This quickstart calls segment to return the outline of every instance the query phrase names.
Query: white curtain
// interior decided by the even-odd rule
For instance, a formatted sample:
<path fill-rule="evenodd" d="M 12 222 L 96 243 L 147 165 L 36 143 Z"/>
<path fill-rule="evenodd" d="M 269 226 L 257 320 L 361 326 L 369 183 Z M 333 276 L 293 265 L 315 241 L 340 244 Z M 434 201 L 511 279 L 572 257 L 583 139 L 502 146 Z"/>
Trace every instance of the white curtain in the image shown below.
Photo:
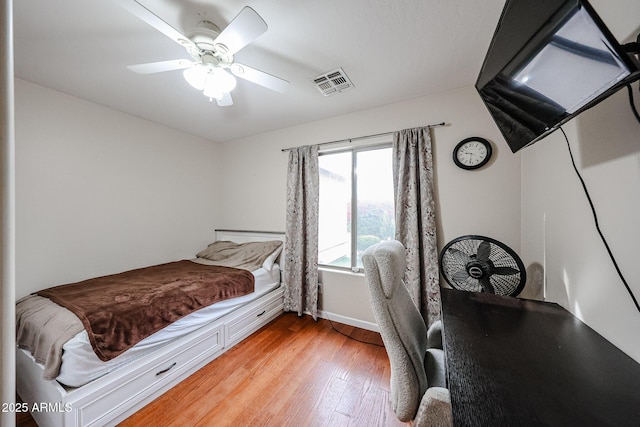
<path fill-rule="evenodd" d="M 440 318 L 440 298 L 439 275 L 436 231 L 435 202 L 433 192 L 433 165 L 430 132 L 429 127 L 420 127 L 394 132 L 393 151 L 393 163 L 396 229 L 395 237 L 405 246 L 407 254 L 407 269 L 405 273 L 405 283 L 416 305 L 420 310 L 427 326 Z"/>
<path fill-rule="evenodd" d="M 284 290 L 284 311 L 294 311 L 301 315 L 305 312 L 309 313 L 317 321 L 318 283 L 318 208 L 319 190 L 318 145 L 293 148 L 289 153 L 287 184 L 287 204 L 285 238 L 286 255 L 285 259 L 283 284 Z"/>

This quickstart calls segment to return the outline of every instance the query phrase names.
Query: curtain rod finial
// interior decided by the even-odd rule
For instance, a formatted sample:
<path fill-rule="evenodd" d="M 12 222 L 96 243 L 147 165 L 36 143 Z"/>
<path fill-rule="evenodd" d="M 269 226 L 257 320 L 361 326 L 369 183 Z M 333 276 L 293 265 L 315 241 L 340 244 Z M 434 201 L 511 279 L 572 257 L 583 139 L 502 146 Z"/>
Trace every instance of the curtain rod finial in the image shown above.
<path fill-rule="evenodd" d="M 448 126 L 451 124 L 444 122 L 439 123 L 426 126 L 428 127 L 431 128 L 437 127 L 441 127 Z"/>

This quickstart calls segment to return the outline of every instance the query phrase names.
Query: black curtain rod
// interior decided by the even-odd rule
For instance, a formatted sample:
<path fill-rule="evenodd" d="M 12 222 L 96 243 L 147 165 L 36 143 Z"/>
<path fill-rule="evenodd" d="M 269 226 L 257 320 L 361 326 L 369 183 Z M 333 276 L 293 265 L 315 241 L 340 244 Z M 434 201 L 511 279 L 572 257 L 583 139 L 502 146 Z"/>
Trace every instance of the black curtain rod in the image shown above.
<path fill-rule="evenodd" d="M 369 135 L 363 136 L 332 141 L 315 144 L 310 145 L 316 145 L 321 146 L 331 144 L 346 142 L 348 141 L 350 143 L 355 140 L 365 139 L 374 137 L 393 134 L 396 131 L 390 131 L 392 132 L 387 132 Z M 426 127 L 430 128 L 446 126 L 448 123 L 442 122 L 440 123 L 427 125 Z M 298 147 L 290 147 L 281 149 L 282 152 L 288 151 Z"/>

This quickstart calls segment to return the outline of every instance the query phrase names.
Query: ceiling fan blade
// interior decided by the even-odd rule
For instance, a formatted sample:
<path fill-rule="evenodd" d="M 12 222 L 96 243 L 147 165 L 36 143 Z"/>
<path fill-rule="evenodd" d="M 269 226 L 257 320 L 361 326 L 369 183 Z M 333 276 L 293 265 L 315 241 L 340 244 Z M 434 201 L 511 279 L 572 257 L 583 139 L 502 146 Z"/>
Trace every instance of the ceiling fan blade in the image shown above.
<path fill-rule="evenodd" d="M 127 66 L 128 69 L 135 72 L 139 74 L 151 74 L 189 68 L 195 64 L 191 61 L 183 59 L 178 59 L 176 60 L 172 60 L 157 62 L 133 65 Z"/>
<path fill-rule="evenodd" d="M 481 261 L 488 261 L 491 254 L 491 245 L 488 241 L 484 240 L 485 241 L 482 241 L 478 247 L 477 252 L 477 259 Z"/>
<path fill-rule="evenodd" d="M 133 0 L 113 0 L 119 5 L 137 17 L 185 48 L 195 48 L 195 45 L 184 35 L 137 1 Z"/>
<path fill-rule="evenodd" d="M 216 100 L 218 105 L 219 106 L 223 107 L 224 106 L 229 106 L 233 105 L 233 101 L 230 93 L 223 93 L 222 97 L 221 98 Z"/>
<path fill-rule="evenodd" d="M 234 63 L 231 67 L 231 71 L 235 76 L 283 94 L 288 88 L 290 84 L 288 81 L 264 72 L 242 64 Z"/>
<path fill-rule="evenodd" d="M 226 53 L 233 55 L 267 30 L 267 25 L 263 19 L 251 8 L 246 6 L 230 23 L 220 34 L 215 41 L 216 46 L 223 45 L 226 49 Z"/>

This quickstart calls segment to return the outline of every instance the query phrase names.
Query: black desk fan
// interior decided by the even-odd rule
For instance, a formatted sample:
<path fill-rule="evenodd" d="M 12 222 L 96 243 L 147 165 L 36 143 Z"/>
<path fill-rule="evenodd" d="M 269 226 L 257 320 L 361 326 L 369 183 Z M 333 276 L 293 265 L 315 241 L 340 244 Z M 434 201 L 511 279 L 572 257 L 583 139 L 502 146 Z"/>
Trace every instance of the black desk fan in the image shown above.
<path fill-rule="evenodd" d="M 507 296 L 517 296 L 522 290 L 526 282 L 526 273 L 523 263 L 517 254 L 510 248 L 497 240 L 487 237 L 475 235 L 468 235 L 459 237 L 446 244 L 441 253 L 440 260 L 440 269 L 447 283 L 454 289 L 475 292 L 484 292 Z"/>

